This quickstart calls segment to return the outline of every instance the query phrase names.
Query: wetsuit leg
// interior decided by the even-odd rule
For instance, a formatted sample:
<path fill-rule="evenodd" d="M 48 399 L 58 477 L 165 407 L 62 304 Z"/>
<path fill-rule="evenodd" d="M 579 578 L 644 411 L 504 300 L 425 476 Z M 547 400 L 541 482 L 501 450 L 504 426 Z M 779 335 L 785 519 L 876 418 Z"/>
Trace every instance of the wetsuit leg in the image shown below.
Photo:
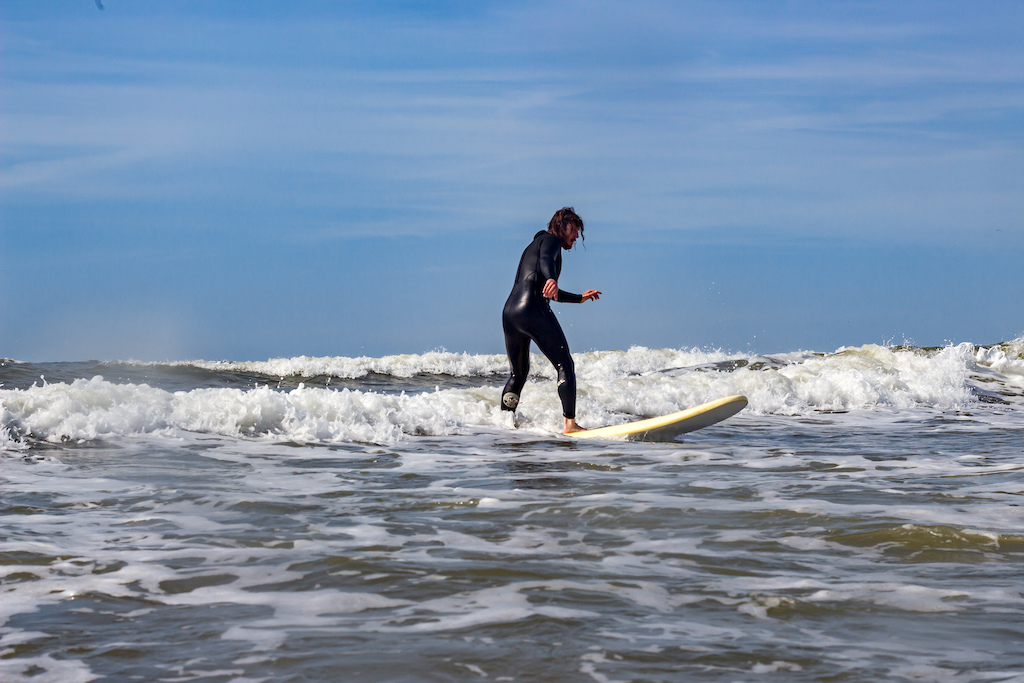
<path fill-rule="evenodd" d="M 555 367 L 558 377 L 558 393 L 563 409 L 563 417 L 575 419 L 576 383 L 574 365 L 565 336 L 557 319 L 546 302 L 532 301 L 530 296 L 518 295 L 514 289 L 503 310 L 503 326 L 511 373 L 502 396 L 502 409 L 515 410 L 521 390 L 525 384 L 529 369 L 529 350 L 530 340 L 537 343 L 539 349 Z"/>
<path fill-rule="evenodd" d="M 503 319 L 503 324 L 507 354 L 509 359 L 511 375 L 505 386 L 502 395 L 502 410 L 514 411 L 517 407 L 520 395 L 528 376 L 530 364 L 530 337 L 515 329 L 508 319 Z M 512 394 L 515 398 L 510 398 L 508 394 Z"/>
<path fill-rule="evenodd" d="M 564 333 L 551 310 L 546 310 L 543 315 L 538 316 L 532 322 L 530 333 L 539 349 L 557 370 L 557 388 L 563 411 L 563 417 L 571 419 L 575 418 L 576 384 L 574 365 Z"/>

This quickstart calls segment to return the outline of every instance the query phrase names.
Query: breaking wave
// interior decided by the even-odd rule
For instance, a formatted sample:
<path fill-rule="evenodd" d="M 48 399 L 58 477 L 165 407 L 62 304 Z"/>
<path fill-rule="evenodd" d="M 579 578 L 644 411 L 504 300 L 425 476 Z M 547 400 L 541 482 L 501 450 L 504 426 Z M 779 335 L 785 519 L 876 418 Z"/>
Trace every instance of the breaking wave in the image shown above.
<path fill-rule="evenodd" d="M 449 435 L 512 427 L 510 414 L 500 411 L 499 396 L 507 366 L 505 356 L 438 353 L 359 358 L 301 357 L 253 362 L 199 361 L 138 365 L 173 372 L 191 368 L 265 378 L 246 387 L 204 386 L 200 378 L 194 388 L 176 391 L 149 383 L 114 381 L 101 375 L 0 390 L 0 451 L 21 451 L 29 439 L 53 442 L 84 441 L 136 434 L 195 432 L 245 438 L 268 438 L 301 442 L 393 442 L 416 435 Z M 575 355 L 579 384 L 579 415 L 585 425 L 609 424 L 668 413 L 736 393 L 749 397 L 748 416 L 767 418 L 883 412 L 899 415 L 972 411 L 976 420 L 985 410 L 997 415 L 1024 409 L 1024 338 L 981 348 L 968 343 L 933 349 L 871 345 L 842 348 L 832 353 L 797 352 L 762 357 L 716 351 L 634 348 L 624 351 L 595 351 Z M 561 420 L 553 369 L 538 355 L 519 411 L 519 428 L 555 433 Z M 330 387 L 330 378 L 356 379 L 372 375 L 399 378 L 427 375 L 439 383 L 434 389 L 388 391 L 386 385 Z M 326 378 L 324 385 L 273 386 L 273 378 Z M 447 377 L 476 378 L 468 385 L 441 387 Z M 4 365 L 26 372 L 25 364 Z"/>

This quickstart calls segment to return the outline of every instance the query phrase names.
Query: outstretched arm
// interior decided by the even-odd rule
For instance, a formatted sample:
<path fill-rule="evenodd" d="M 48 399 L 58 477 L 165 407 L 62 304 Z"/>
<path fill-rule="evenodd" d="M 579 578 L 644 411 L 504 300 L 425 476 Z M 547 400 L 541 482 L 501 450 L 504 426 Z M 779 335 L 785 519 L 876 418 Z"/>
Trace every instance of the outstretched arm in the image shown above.
<path fill-rule="evenodd" d="M 559 302 L 572 303 L 582 303 L 589 300 L 598 300 L 602 292 L 592 289 L 588 290 L 581 295 L 563 291 L 558 288 L 557 283 L 554 279 L 548 279 L 543 288 L 543 295 L 547 298 L 553 299 Z"/>

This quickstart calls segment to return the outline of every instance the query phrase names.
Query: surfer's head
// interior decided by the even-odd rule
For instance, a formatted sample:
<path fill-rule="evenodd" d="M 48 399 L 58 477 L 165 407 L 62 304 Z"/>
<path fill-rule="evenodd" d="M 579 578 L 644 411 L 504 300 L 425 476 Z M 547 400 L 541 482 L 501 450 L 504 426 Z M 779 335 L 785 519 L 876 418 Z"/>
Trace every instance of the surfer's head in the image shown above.
<path fill-rule="evenodd" d="M 583 236 L 584 224 L 581 218 L 577 215 L 572 207 L 563 207 L 554 214 L 548 225 L 548 232 L 557 236 L 560 240 L 564 249 L 571 249 L 577 238 L 583 240 Z"/>

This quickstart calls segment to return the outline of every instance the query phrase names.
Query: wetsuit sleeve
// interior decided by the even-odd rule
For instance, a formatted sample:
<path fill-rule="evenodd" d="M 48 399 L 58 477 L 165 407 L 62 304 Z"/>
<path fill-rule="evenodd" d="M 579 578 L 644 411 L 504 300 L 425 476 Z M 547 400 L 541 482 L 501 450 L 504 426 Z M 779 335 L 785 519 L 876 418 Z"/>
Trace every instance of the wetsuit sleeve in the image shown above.
<path fill-rule="evenodd" d="M 557 295 L 557 301 L 560 303 L 582 303 L 582 295 L 563 291 L 564 290 L 559 289 Z"/>
<path fill-rule="evenodd" d="M 540 241 L 539 248 L 538 271 L 542 278 L 541 282 L 551 279 L 557 280 L 559 276 L 559 269 L 557 265 L 557 259 L 561 246 L 558 238 L 553 235 L 545 234 Z"/>
<path fill-rule="evenodd" d="M 540 248 L 538 264 L 538 270 L 542 277 L 542 282 L 551 279 L 557 280 L 560 275 L 560 253 L 561 245 L 560 241 L 556 236 L 549 234 L 544 234 L 540 242 Z M 556 300 L 560 303 L 582 303 L 582 295 L 572 293 L 559 289 Z"/>

